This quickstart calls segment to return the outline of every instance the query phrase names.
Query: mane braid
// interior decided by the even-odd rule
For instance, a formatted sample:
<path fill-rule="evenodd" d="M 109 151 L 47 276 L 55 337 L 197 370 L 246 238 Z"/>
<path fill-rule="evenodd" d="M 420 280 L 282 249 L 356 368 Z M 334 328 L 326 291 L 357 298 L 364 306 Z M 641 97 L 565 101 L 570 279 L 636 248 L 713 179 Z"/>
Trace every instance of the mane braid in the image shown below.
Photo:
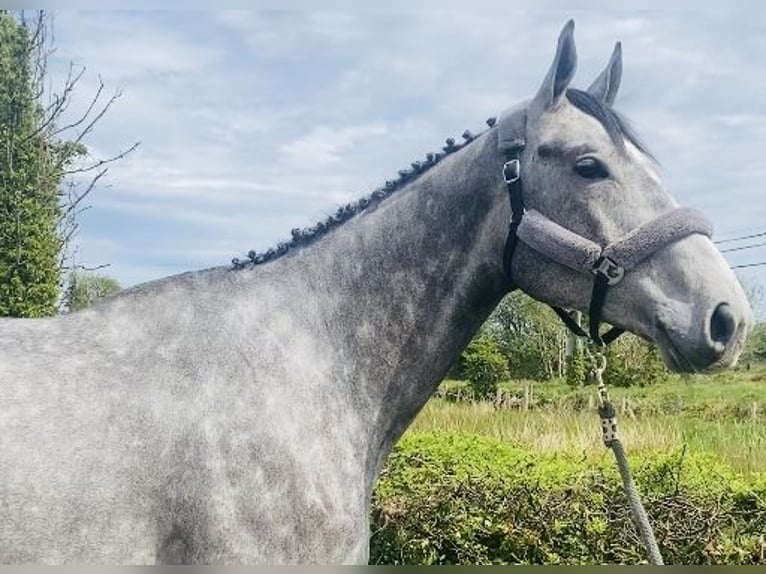
<path fill-rule="evenodd" d="M 427 154 L 424 160 L 413 162 L 410 168 L 399 170 L 397 180 L 387 180 L 383 186 L 376 189 L 368 196 L 360 199 L 354 203 L 349 203 L 338 208 L 335 213 L 312 227 L 302 229 L 296 228 L 291 230 L 292 238 L 288 241 L 282 242 L 262 253 L 251 250 L 247 253 L 247 260 L 241 260 L 235 257 L 231 262 L 234 270 L 242 269 L 248 266 L 254 266 L 264 264 L 280 257 L 295 248 L 306 246 L 316 241 L 327 233 L 366 209 L 372 205 L 376 205 L 396 191 L 417 179 L 424 173 L 437 164 L 445 157 L 465 147 L 478 137 L 468 130 L 462 133 L 463 142 L 457 144 L 454 138 L 447 138 L 441 152 Z M 496 124 L 496 118 L 492 117 L 485 122 L 491 128 Z"/>

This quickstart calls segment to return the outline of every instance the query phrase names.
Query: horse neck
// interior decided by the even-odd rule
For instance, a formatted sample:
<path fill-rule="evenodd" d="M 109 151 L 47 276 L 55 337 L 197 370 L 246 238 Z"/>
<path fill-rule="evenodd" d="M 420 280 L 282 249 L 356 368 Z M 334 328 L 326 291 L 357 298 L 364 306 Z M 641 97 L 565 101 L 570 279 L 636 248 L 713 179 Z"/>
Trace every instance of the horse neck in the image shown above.
<path fill-rule="evenodd" d="M 313 245 L 293 254 L 304 283 L 311 286 L 309 297 L 320 297 L 322 328 L 345 364 L 346 382 L 362 421 L 369 425 L 371 467 L 375 473 L 390 449 L 434 391 L 469 340 L 507 290 L 502 268 L 502 256 L 509 210 L 494 149 L 496 136 L 490 131 L 372 208 L 367 209 Z"/>

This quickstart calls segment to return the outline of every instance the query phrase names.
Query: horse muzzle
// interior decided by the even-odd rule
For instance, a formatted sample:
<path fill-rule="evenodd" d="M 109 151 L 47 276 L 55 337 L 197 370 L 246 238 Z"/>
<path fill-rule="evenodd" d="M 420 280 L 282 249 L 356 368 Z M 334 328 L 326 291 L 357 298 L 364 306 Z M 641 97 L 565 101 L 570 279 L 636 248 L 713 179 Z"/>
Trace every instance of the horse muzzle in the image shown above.
<path fill-rule="evenodd" d="M 737 306 L 726 302 L 721 302 L 711 307 L 702 320 L 688 321 L 685 333 L 670 325 L 679 325 L 678 312 L 672 321 L 667 315 L 662 314 L 657 318 L 656 325 L 655 341 L 658 345 L 668 368 L 676 372 L 708 372 L 735 365 L 741 353 L 752 324 L 751 314 L 748 308 L 741 309 Z"/>

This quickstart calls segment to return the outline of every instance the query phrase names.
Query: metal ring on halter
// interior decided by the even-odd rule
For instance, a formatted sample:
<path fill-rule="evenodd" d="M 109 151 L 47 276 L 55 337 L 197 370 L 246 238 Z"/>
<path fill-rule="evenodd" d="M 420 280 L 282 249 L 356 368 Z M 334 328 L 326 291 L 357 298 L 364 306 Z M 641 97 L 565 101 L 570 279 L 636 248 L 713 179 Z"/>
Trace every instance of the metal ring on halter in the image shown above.
<path fill-rule="evenodd" d="M 602 374 L 606 370 L 607 364 L 607 357 L 599 350 L 603 347 L 591 345 L 586 348 L 588 356 L 592 364 L 593 371 L 597 374 Z"/>
<path fill-rule="evenodd" d="M 618 283 L 623 279 L 625 272 L 624 268 L 608 257 L 602 256 L 597 263 L 593 270 L 593 274 L 602 274 L 607 280 L 608 285 L 614 285 Z"/>
<path fill-rule="evenodd" d="M 606 370 L 607 362 L 606 356 L 602 353 L 595 353 L 594 358 L 596 362 L 595 369 L 598 373 L 602 373 Z"/>
<path fill-rule="evenodd" d="M 521 175 L 520 168 L 520 160 L 517 158 L 507 161 L 503 166 L 502 173 L 504 182 L 507 184 L 511 184 L 516 182 L 520 180 Z"/>

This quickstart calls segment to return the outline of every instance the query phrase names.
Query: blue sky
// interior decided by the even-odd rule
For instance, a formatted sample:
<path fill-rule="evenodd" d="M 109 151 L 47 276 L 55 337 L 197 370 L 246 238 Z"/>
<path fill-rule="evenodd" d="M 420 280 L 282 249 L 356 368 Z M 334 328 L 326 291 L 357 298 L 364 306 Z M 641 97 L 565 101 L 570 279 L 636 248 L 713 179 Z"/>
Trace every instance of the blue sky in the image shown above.
<path fill-rule="evenodd" d="M 744 11 L 513 10 L 503 2 L 482 2 L 473 9 L 345 11 L 55 11 L 56 50 L 52 78 L 70 61 L 88 67 L 70 111 L 82 110 L 102 77 L 109 91 L 121 90 L 124 94 L 88 140 L 94 159 L 108 156 L 138 140 L 141 150 L 111 169 L 107 179 L 90 197 L 91 208 L 81 218 L 76 262 L 89 266 L 109 264 L 105 272 L 127 286 L 183 271 L 223 264 L 253 248 L 261 250 L 289 237 L 290 228 L 309 225 L 331 213 L 340 204 L 366 194 L 413 161 L 442 146 L 444 138 L 482 129 L 486 118 L 535 93 L 551 61 L 558 32 L 568 18 L 575 18 L 579 65 L 574 84 L 585 88 L 606 63 L 616 40 L 623 41 L 624 75 L 617 107 L 628 116 L 662 164 L 665 183 L 682 204 L 698 208 L 714 221 L 718 239 L 766 230 L 766 204 L 764 200 L 766 133 L 766 9 L 753 5 Z M 766 260 L 766 247 L 730 254 L 732 264 Z M 766 286 L 766 266 L 742 274 Z"/>

